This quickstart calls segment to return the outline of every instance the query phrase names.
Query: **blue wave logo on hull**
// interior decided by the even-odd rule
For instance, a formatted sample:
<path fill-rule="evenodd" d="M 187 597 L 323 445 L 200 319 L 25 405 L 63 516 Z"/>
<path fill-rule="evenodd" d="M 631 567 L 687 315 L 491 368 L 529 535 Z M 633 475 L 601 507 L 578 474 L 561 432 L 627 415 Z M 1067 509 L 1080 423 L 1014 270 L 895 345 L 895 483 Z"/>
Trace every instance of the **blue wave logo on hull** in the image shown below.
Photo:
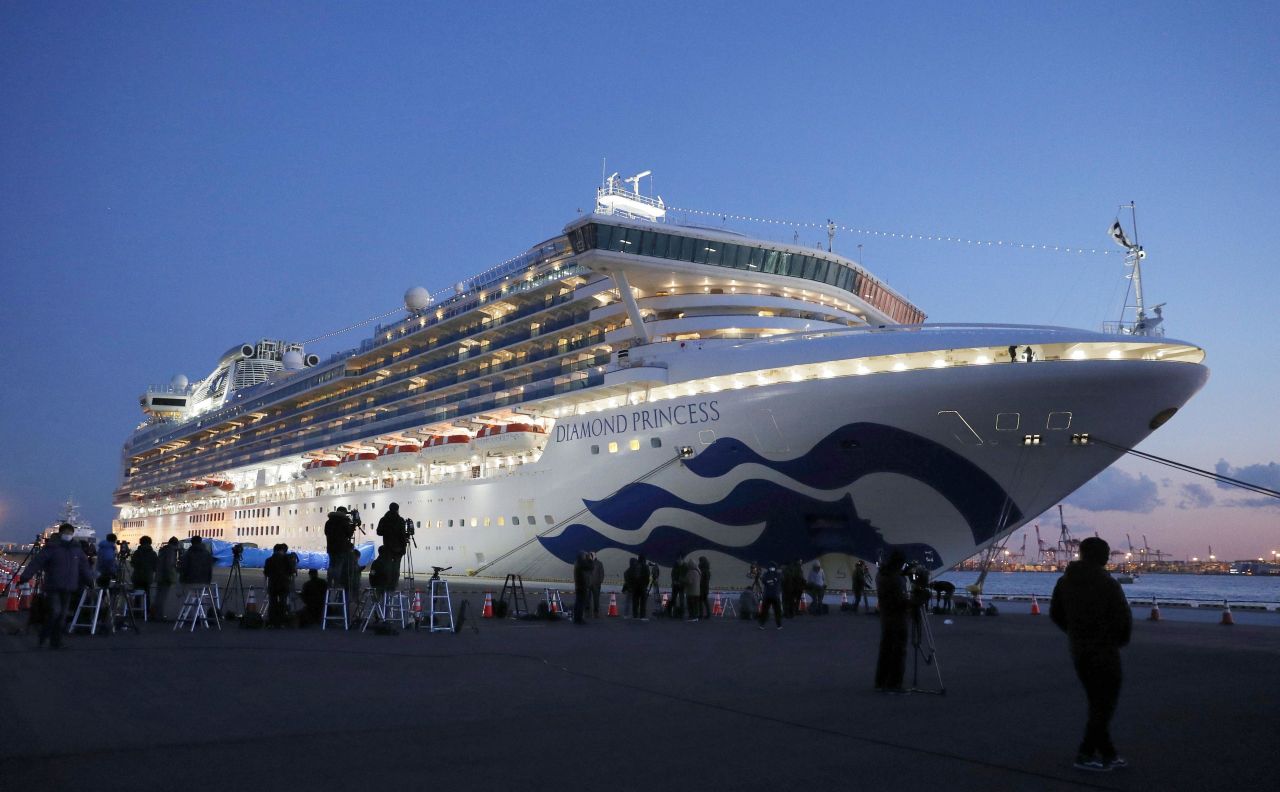
<path fill-rule="evenodd" d="M 812 558 L 830 552 L 875 559 L 887 545 L 879 528 L 859 516 L 851 495 L 825 502 L 766 479 L 749 479 L 738 484 L 721 500 L 707 504 L 691 503 L 653 484 L 631 483 L 608 498 L 583 503 L 593 516 L 620 531 L 638 532 L 658 509 L 677 509 L 729 526 L 766 525 L 760 535 L 747 545 L 725 545 L 675 525 L 657 525 L 645 539 L 630 543 L 611 539 L 585 524 L 570 524 L 557 536 L 538 539 L 545 549 L 565 562 L 572 562 L 579 552 L 615 548 L 642 554 L 666 566 L 681 556 L 701 550 L 718 551 L 747 562 Z M 736 438 L 721 438 L 683 465 L 696 476 L 708 479 L 720 478 L 744 464 L 757 464 L 815 489 L 844 490 L 860 479 L 874 473 L 894 473 L 914 479 L 940 493 L 968 523 L 976 546 L 994 536 L 999 526 L 1020 521 L 1021 512 L 998 483 L 971 462 L 938 443 L 894 427 L 872 423 L 855 423 L 836 429 L 801 457 L 779 461 L 766 459 Z M 897 545 L 911 559 L 936 569 L 943 564 L 940 554 L 928 544 Z"/>

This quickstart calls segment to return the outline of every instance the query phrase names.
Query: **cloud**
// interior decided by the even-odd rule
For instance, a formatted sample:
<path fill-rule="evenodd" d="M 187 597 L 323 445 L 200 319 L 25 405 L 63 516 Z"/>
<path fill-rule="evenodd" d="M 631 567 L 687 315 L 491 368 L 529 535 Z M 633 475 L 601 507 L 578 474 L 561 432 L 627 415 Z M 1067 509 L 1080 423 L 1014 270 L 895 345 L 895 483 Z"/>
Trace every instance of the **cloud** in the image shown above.
<path fill-rule="evenodd" d="M 1224 459 L 1220 459 L 1215 466 L 1215 471 L 1220 475 L 1241 480 L 1247 483 L 1275 490 L 1280 490 L 1280 463 L 1272 462 L 1264 464 L 1255 464 L 1242 467 L 1233 467 Z M 1251 497 L 1229 502 L 1230 505 L 1257 508 L 1275 507 L 1280 506 L 1280 499 L 1268 497 L 1255 498 Z M 1217 482 L 1218 488 L 1231 491 L 1247 492 L 1227 483 Z"/>
<path fill-rule="evenodd" d="M 1067 498 L 1066 502 L 1089 511 L 1112 511 L 1149 513 L 1163 503 L 1158 496 L 1158 488 L 1155 481 L 1143 474 L 1134 476 L 1116 468 L 1108 468 Z"/>
<path fill-rule="evenodd" d="M 1205 486 L 1195 483 L 1187 483 L 1182 485 L 1180 489 L 1181 498 L 1176 507 L 1180 509 L 1193 509 L 1206 508 L 1214 504 L 1215 498 L 1211 491 Z"/>

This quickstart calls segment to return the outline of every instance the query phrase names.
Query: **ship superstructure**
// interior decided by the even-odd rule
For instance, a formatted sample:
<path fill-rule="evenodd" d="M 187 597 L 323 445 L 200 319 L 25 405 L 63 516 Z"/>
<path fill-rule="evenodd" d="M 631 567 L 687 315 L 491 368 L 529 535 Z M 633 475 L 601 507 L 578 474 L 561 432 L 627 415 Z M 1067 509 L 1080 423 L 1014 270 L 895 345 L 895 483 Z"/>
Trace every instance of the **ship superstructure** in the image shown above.
<path fill-rule="evenodd" d="M 611 574 L 620 574 L 630 554 L 642 552 L 664 565 L 689 552 L 709 555 L 722 567 L 795 557 L 875 558 L 886 543 L 904 546 L 931 567 L 950 565 L 1020 526 L 1107 466 L 1120 453 L 1090 442 L 1091 435 L 1130 447 L 1170 417 L 1205 381 L 1202 350 L 1178 341 L 1041 327 L 924 325 L 925 313 L 855 262 L 834 253 L 668 221 L 662 199 L 640 194 L 640 180 L 612 177 L 599 188 L 595 210 L 516 258 L 457 285 L 443 300 L 411 288 L 404 317 L 375 331 L 359 348 L 320 360 L 295 344 L 270 340 L 235 347 L 195 386 L 181 378 L 142 397 L 149 420 L 125 443 L 116 532 L 123 538 L 196 534 L 227 541 L 321 549 L 326 514 L 340 504 L 375 517 L 393 500 L 418 523 L 422 562 L 483 574 L 564 577 L 579 550 L 598 551 Z"/>

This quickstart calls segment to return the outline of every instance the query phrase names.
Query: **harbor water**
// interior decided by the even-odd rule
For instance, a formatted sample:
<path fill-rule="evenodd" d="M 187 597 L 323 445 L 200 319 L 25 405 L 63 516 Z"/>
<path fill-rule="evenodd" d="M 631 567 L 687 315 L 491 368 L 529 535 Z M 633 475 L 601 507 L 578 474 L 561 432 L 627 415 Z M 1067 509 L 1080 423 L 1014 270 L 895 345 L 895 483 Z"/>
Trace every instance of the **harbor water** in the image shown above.
<path fill-rule="evenodd" d="M 1122 586 L 1131 603 L 1142 603 L 1157 599 L 1162 602 L 1210 603 L 1254 604 L 1275 606 L 1280 603 L 1280 576 L 1165 574 L 1151 574 L 1138 575 L 1133 582 Z M 1061 572 L 999 572 L 993 571 L 988 573 L 984 586 L 984 595 L 1035 595 L 1040 598 L 1050 596 Z M 979 573 L 952 571 L 938 577 L 956 584 L 958 590 L 976 581 Z"/>

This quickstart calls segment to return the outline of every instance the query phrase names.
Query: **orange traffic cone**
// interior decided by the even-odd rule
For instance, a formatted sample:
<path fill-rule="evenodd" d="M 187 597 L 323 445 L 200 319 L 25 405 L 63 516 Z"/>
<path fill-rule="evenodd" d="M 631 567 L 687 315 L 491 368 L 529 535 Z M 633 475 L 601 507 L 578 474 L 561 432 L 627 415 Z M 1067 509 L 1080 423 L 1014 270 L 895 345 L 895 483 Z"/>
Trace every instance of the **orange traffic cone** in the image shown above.
<path fill-rule="evenodd" d="M 607 617 L 618 617 L 620 614 L 618 608 L 616 593 L 611 592 L 607 613 Z"/>
<path fill-rule="evenodd" d="M 798 601 L 797 609 L 797 613 L 801 614 L 806 613 L 806 606 L 805 595 L 801 594 Z"/>
<path fill-rule="evenodd" d="M 12 582 L 9 587 L 4 609 L 7 612 L 19 612 L 19 601 L 18 586 Z"/>
<path fill-rule="evenodd" d="M 33 587 L 30 581 L 25 584 L 21 587 L 19 608 L 22 610 L 29 610 L 31 606 L 33 595 Z"/>
<path fill-rule="evenodd" d="M 423 607 L 421 594 L 421 590 L 415 589 L 411 605 L 411 613 L 416 624 L 423 620 Z"/>
<path fill-rule="evenodd" d="M 721 593 L 720 592 L 716 592 L 711 616 L 724 616 L 724 606 Z"/>
<path fill-rule="evenodd" d="M 492 592 L 486 592 L 482 610 L 482 618 L 494 618 Z"/>
<path fill-rule="evenodd" d="M 1221 619 L 1220 624 L 1226 626 L 1230 626 L 1234 625 L 1234 620 L 1230 609 L 1229 602 L 1224 600 L 1224 608 Z"/>
<path fill-rule="evenodd" d="M 1157 600 L 1153 598 L 1151 610 L 1148 619 L 1150 621 L 1158 621 L 1161 619 L 1160 612 Z"/>
<path fill-rule="evenodd" d="M 248 598 L 245 604 L 245 614 L 256 614 L 258 610 L 255 587 L 250 587 L 248 591 Z"/>
<path fill-rule="evenodd" d="M 1033 593 L 1031 604 L 1030 615 L 1035 616 L 1041 615 L 1041 611 L 1036 597 Z"/>

